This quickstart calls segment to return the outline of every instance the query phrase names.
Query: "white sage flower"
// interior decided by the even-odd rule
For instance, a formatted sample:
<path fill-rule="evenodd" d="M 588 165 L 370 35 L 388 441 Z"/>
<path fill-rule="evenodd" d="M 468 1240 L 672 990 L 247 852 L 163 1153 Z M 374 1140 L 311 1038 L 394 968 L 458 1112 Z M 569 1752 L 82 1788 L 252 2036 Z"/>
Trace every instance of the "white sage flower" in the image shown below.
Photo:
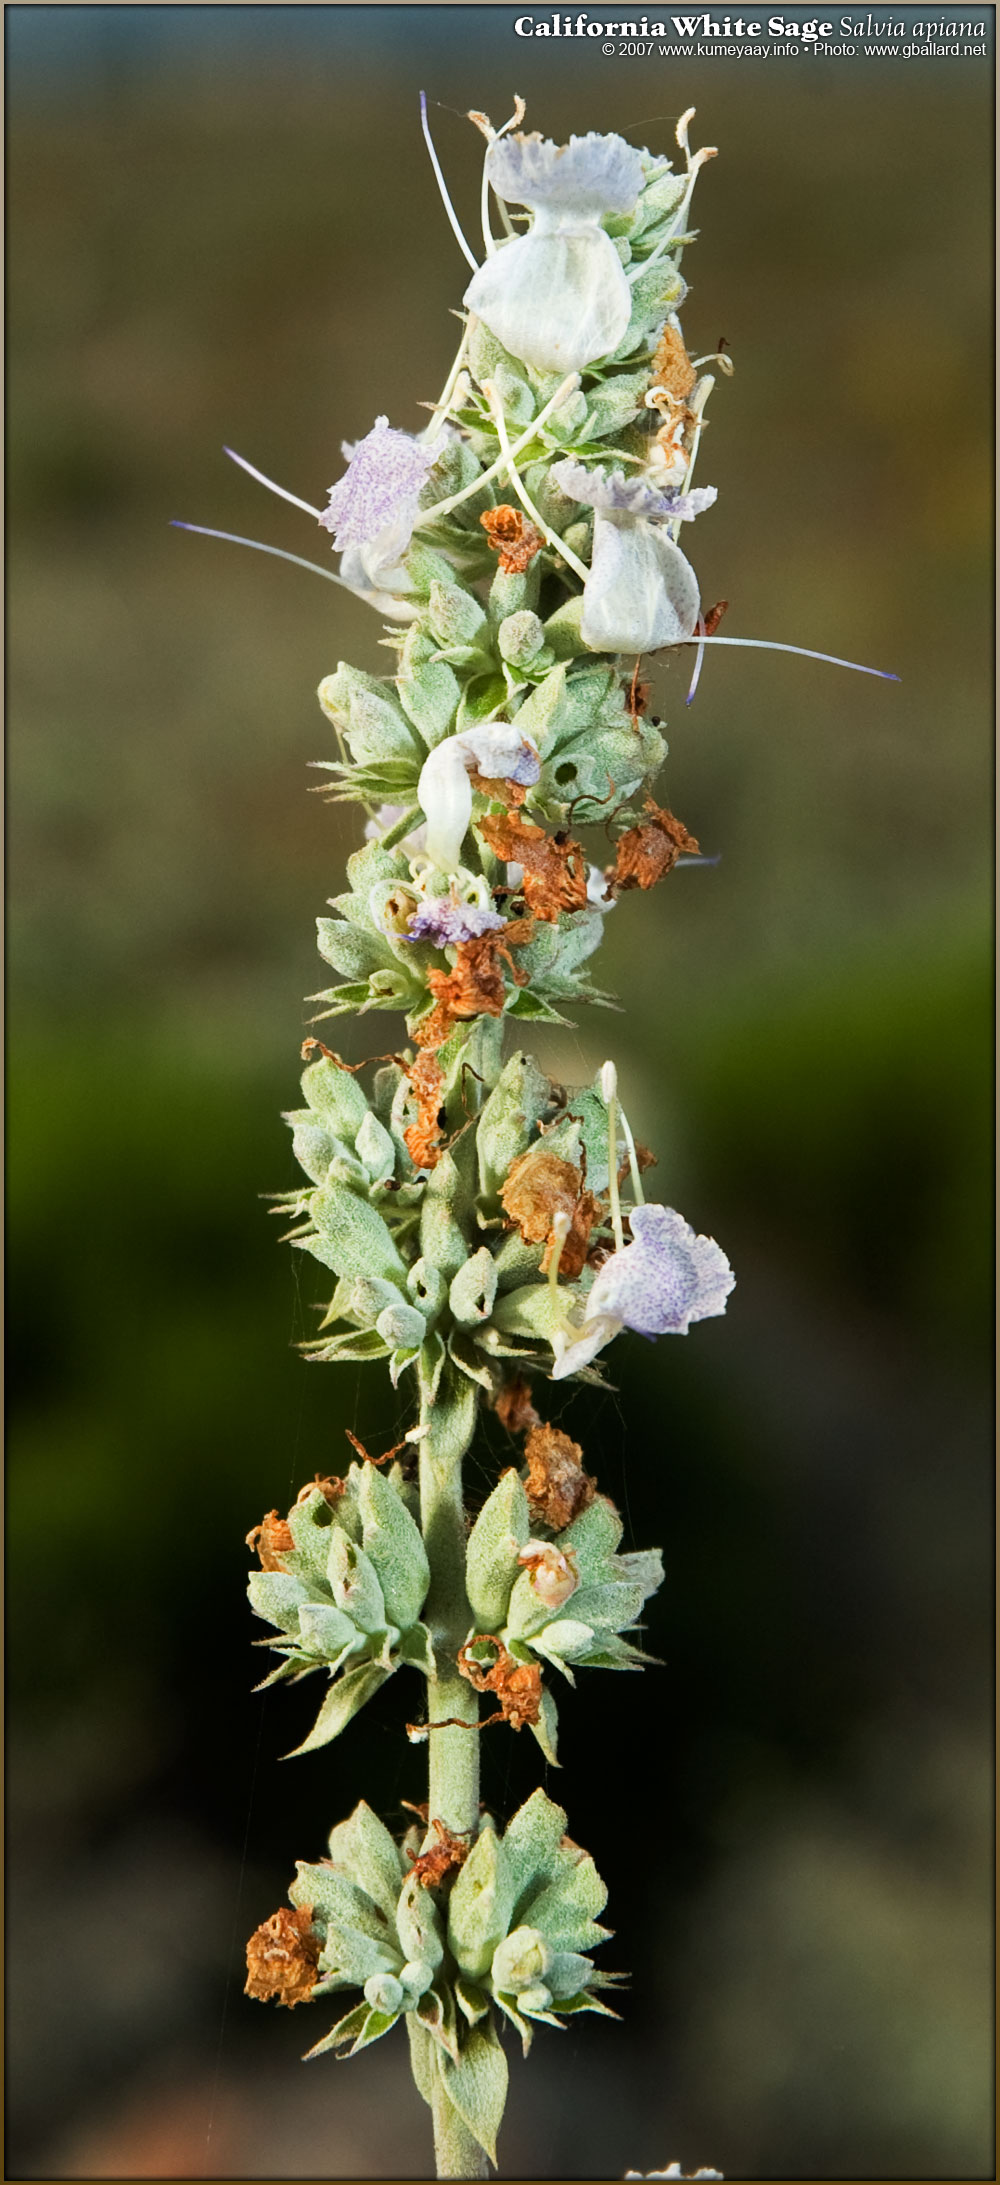
<path fill-rule="evenodd" d="M 712 505 L 717 496 L 715 487 L 697 488 L 687 493 L 664 489 L 642 474 L 626 476 L 619 471 L 594 471 L 568 458 L 553 464 L 552 477 L 568 498 L 594 508 L 594 534 L 590 570 L 584 586 L 581 634 L 586 645 L 597 651 L 642 653 L 692 638 L 701 612 L 697 575 L 666 527 L 672 522 L 689 521 Z"/>
<path fill-rule="evenodd" d="M 603 214 L 630 212 L 645 180 L 641 155 L 618 135 L 591 133 L 561 146 L 536 134 L 496 138 L 486 154 L 486 175 L 498 198 L 530 207 L 535 215 L 529 232 L 499 246 L 473 276 L 463 299 L 514 357 L 540 371 L 574 372 L 617 347 L 628 328 L 632 304 L 631 290 L 615 246 L 600 224 Z"/>
<path fill-rule="evenodd" d="M 408 587 L 406 574 L 399 565 L 411 541 L 419 506 L 419 496 L 437 452 L 391 426 L 382 414 L 366 437 L 354 444 L 343 443 L 349 465 L 343 477 L 330 489 L 328 508 L 319 516 L 320 525 L 333 533 L 335 545 L 350 559 L 350 571 L 343 569 L 344 580 L 360 590 L 359 577 L 367 578 L 367 588 L 393 594 Z"/>
<path fill-rule="evenodd" d="M 416 795 L 426 818 L 426 854 L 432 866 L 445 873 L 457 872 L 461 861 L 461 849 L 472 815 L 472 773 L 488 779 L 506 779 L 527 787 L 538 781 L 542 764 L 536 746 L 511 723 L 494 722 L 446 739 L 433 748 L 420 773 Z"/>
<path fill-rule="evenodd" d="M 723 1313 L 736 1279 L 727 1258 L 713 1239 L 697 1234 L 676 1210 L 661 1205 L 635 1206 L 629 1216 L 633 1242 L 613 1254 L 599 1270 L 586 1301 L 580 1332 L 556 1332 L 554 1339 L 555 1363 L 551 1376 L 556 1381 L 578 1371 L 626 1327 L 650 1337 L 667 1333 L 686 1334 L 693 1322 Z"/>

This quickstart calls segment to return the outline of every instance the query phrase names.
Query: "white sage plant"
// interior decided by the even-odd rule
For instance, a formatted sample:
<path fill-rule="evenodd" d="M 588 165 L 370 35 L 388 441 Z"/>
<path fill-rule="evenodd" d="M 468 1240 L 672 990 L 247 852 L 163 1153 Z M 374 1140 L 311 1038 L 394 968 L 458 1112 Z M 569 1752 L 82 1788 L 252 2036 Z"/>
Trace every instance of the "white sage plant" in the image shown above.
<path fill-rule="evenodd" d="M 584 1087 L 557 1085 L 519 1045 L 529 1023 L 566 1025 L 566 1007 L 610 1003 L 590 972 L 610 910 L 700 855 L 695 837 L 651 792 L 667 750 L 639 679 L 641 655 L 668 645 L 703 650 L 720 639 L 678 535 L 716 499 L 691 479 L 720 355 L 691 359 L 680 323 L 692 188 L 709 151 L 692 154 L 682 117 L 678 165 L 609 133 L 556 144 L 522 132 L 523 102 L 502 130 L 473 114 L 486 140 L 481 264 L 460 230 L 423 120 L 450 221 L 471 268 L 460 349 L 429 423 L 416 438 L 378 416 L 320 507 L 273 486 L 333 536 L 339 570 L 291 556 L 372 602 L 397 658 L 388 677 L 340 664 L 318 691 L 337 742 L 329 793 L 364 810 L 364 840 L 348 861 L 346 889 L 318 921 L 319 952 L 334 974 L 313 1021 L 376 1011 L 406 1017 L 393 1058 L 352 1068 L 310 1034 L 300 1105 L 288 1118 L 304 1182 L 282 1198 L 291 1243 L 334 1277 L 310 1360 L 382 1364 L 417 1416 L 395 1449 L 306 1484 L 285 1517 L 273 1510 L 249 1535 L 259 1561 L 248 1591 L 279 1661 L 265 1684 L 317 1676 L 326 1688 L 301 1754 L 329 1745 L 400 1670 L 415 1687 L 408 1735 L 428 1752 L 428 1797 L 401 1841 L 363 1800 L 298 1867 L 289 1900 L 250 1939 L 247 1992 L 291 2006 L 354 1997 L 308 2052 L 358 2052 L 405 2023 L 416 2085 L 432 2112 L 438 2176 L 475 2179 L 494 2161 L 507 2087 L 504 2026 L 524 2042 L 584 2011 L 614 2015 L 605 1999 L 620 1975 L 597 1968 L 606 1888 L 543 1788 L 504 1823 L 480 1807 L 480 1734 L 528 1730 L 549 1765 L 557 1764 L 557 1686 L 587 1669 L 640 1670 L 642 1606 L 663 1578 L 658 1550 L 622 1551 L 623 1520 L 587 1468 L 584 1449 L 545 1418 L 544 1381 L 602 1382 L 604 1349 L 623 1331 L 675 1336 L 724 1311 L 734 1278 L 724 1251 L 671 1206 L 644 1199 L 645 1149 L 635 1147 L 610 1062 Z M 461 1469 L 485 1404 L 511 1437 L 512 1459 L 476 1513 L 466 1506 Z M 594 865 L 573 830 L 603 828 L 606 863 Z"/>

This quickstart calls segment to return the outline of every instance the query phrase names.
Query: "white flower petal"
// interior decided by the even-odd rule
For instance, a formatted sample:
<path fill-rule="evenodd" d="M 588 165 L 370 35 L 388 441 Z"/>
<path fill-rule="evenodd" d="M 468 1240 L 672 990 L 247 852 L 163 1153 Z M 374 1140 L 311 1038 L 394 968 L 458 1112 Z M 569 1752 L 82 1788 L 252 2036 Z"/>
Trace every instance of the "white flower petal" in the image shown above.
<path fill-rule="evenodd" d="M 616 348 L 626 332 L 631 314 L 631 290 L 610 238 L 598 226 L 585 223 L 571 232 L 544 232 L 540 220 L 530 232 L 505 245 L 485 260 L 469 284 L 463 299 L 512 354 L 538 371 L 574 372 Z"/>
<path fill-rule="evenodd" d="M 472 786 L 464 752 L 458 738 L 452 737 L 435 746 L 424 764 L 418 781 L 417 797 L 426 819 L 426 853 L 432 866 L 445 873 L 456 872 L 461 862 L 461 848 L 471 820 L 472 808 Z"/>
<path fill-rule="evenodd" d="M 581 633 L 587 646 L 598 651 L 643 653 L 693 637 L 700 609 L 699 583 L 689 561 L 661 528 L 641 516 L 596 512 L 591 570 L 585 583 Z"/>
<path fill-rule="evenodd" d="M 633 1208 L 629 1220 L 634 1242 L 612 1256 L 599 1270 L 587 1302 L 587 1318 L 610 1314 L 637 1332 L 651 1336 L 668 1333 L 686 1333 L 693 1322 L 723 1313 L 735 1279 L 727 1257 L 713 1239 L 696 1234 L 679 1213 L 660 1204 Z"/>
<path fill-rule="evenodd" d="M 536 133 L 509 135 L 492 143 L 486 158 L 486 173 L 495 193 L 506 201 L 537 207 L 558 208 L 583 217 L 599 217 L 605 212 L 627 213 L 635 205 L 645 180 L 641 154 L 618 135 L 591 132 L 560 146 Z"/>
<path fill-rule="evenodd" d="M 558 1329 L 553 1338 L 555 1361 L 551 1374 L 553 1381 L 566 1378 L 590 1364 L 595 1355 L 620 1333 L 624 1323 L 610 1312 L 591 1316 L 588 1299 L 588 1312 L 585 1324 L 579 1335 L 571 1338 Z"/>

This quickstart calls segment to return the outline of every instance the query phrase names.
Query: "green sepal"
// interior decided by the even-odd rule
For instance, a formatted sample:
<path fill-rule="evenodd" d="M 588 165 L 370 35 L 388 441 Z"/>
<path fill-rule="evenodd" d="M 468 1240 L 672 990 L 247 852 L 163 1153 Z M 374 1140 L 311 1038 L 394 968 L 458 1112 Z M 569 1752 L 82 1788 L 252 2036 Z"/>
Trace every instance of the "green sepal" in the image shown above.
<path fill-rule="evenodd" d="M 417 1622 L 401 1632 L 397 1650 L 400 1663 L 415 1668 L 433 1680 L 438 1673 L 430 1631 L 423 1622 Z"/>
<path fill-rule="evenodd" d="M 265 1620 L 290 1634 L 298 1632 L 298 1610 L 309 1601 L 308 1589 L 302 1580 L 284 1572 L 253 1571 L 248 1582 L 248 1596 L 255 1613 Z"/>
<path fill-rule="evenodd" d="M 323 1665 L 305 1654 L 292 1653 L 262 1680 L 251 1688 L 254 1694 L 265 1691 L 280 1682 L 307 1675 L 318 1670 Z M 266 1641 L 257 1644 L 270 1644 Z"/>
<path fill-rule="evenodd" d="M 509 693 L 506 679 L 492 670 L 474 677 L 465 685 L 459 705 L 455 731 L 459 733 L 487 722 L 507 707 Z"/>
<path fill-rule="evenodd" d="M 420 1998 L 416 2007 L 416 2015 L 431 2036 L 437 2048 L 446 2056 L 457 2062 L 460 2055 L 458 2028 L 453 1991 L 448 1983 L 443 1983 L 439 1986 L 431 1986 Z"/>
<path fill-rule="evenodd" d="M 432 2106 L 437 2086 L 437 2070 L 432 2037 L 415 2013 L 406 2013 L 406 2025 L 410 2048 L 411 2073 L 417 2090 L 428 2106 Z"/>
<path fill-rule="evenodd" d="M 514 1883 L 499 1838 L 488 1828 L 481 1833 L 454 1881 L 448 1907 L 448 1941 L 460 1969 L 478 1980 L 489 1970 L 494 1950 L 507 1931 L 514 1898 Z"/>
<path fill-rule="evenodd" d="M 452 1149 L 446 1149 L 440 1156 L 428 1179 L 421 1213 L 420 1242 L 422 1255 L 450 1282 L 468 1260 L 473 1234 L 473 1203 L 468 1181 Z"/>
<path fill-rule="evenodd" d="M 409 628 L 402 648 L 396 681 L 402 708 L 429 748 L 437 745 L 448 732 L 453 722 L 461 692 L 459 679 L 447 663 L 435 657 L 439 648 L 426 622 L 417 619 Z"/>
<path fill-rule="evenodd" d="M 488 1247 L 484 1245 L 468 1259 L 455 1275 L 450 1286 L 449 1305 L 454 1318 L 462 1328 L 480 1327 L 490 1319 L 497 1289 L 497 1273 L 493 1257 Z"/>
<path fill-rule="evenodd" d="M 454 1988 L 456 2003 L 470 2026 L 475 2026 L 489 2011 L 489 1996 L 479 1987 L 460 1972 L 456 1977 Z"/>
<path fill-rule="evenodd" d="M 504 1834 L 505 1851 L 511 1870 L 516 1894 L 511 1923 L 513 1927 L 527 1923 L 524 1916 L 527 1903 L 562 1870 L 564 1862 L 562 1847 L 567 1827 L 567 1813 L 538 1788 L 510 1819 Z"/>
<path fill-rule="evenodd" d="M 491 2018 L 484 2024 L 470 2028 L 457 2065 L 437 2049 L 437 2062 L 440 2079 L 450 2101 L 477 2144 L 483 2147 L 492 2163 L 497 2164 L 496 2141 L 506 2101 L 508 2082 L 507 2063 Z"/>
<path fill-rule="evenodd" d="M 517 1052 L 507 1060 L 496 1086 L 479 1113 L 476 1136 L 479 1190 L 489 1211 L 497 1211 L 499 1193 L 513 1162 L 527 1149 L 535 1129 L 552 1098 L 552 1085 L 531 1057 Z"/>
<path fill-rule="evenodd" d="M 324 1700 L 312 1729 L 300 1745 L 284 1757 L 292 1758 L 317 1750 L 337 1737 L 360 1710 L 388 1679 L 392 1671 L 378 1663 L 364 1663 L 339 1677 Z"/>
<path fill-rule="evenodd" d="M 444 1949 L 439 1913 L 432 1895 L 411 1872 L 403 1882 L 394 1916 L 401 1950 L 405 1960 L 428 1965 L 435 1973 L 442 1960 Z"/>
<path fill-rule="evenodd" d="M 326 1601 L 313 1601 L 302 1604 L 299 1613 L 299 1629 L 302 1642 L 312 1655 L 328 1663 L 335 1671 L 351 1653 L 356 1652 L 365 1644 L 365 1638 L 341 1609 Z"/>
<path fill-rule="evenodd" d="M 339 1275 L 350 1273 L 404 1284 L 406 1270 L 389 1230 L 377 1211 L 353 1191 L 341 1185 L 325 1185 L 312 1194 L 311 1213 L 319 1236 L 315 1242 L 304 1240 L 312 1253 Z"/>
<path fill-rule="evenodd" d="M 420 743 L 387 683 L 341 662 L 334 674 L 322 679 L 317 694 L 322 710 L 345 737 L 354 761 L 358 763 L 383 762 L 401 758 L 420 763 L 424 755 Z"/>
<path fill-rule="evenodd" d="M 563 1552 L 572 1551 L 576 1559 L 582 1583 L 603 1578 L 606 1573 L 609 1560 L 614 1556 L 623 1534 L 623 1522 L 611 1499 L 598 1494 L 591 1503 L 556 1539 L 556 1544 Z"/>
<path fill-rule="evenodd" d="M 540 1022 L 556 1024 L 573 1029 L 572 1020 L 568 1019 L 537 991 L 525 987 L 510 996 L 505 1008 L 505 1014 L 519 1021 Z"/>
<path fill-rule="evenodd" d="M 302 1090 L 309 1108 L 329 1127 L 334 1135 L 348 1142 L 353 1141 L 369 1108 L 365 1093 L 357 1078 L 330 1060 L 323 1059 L 308 1066 L 301 1078 Z"/>
<path fill-rule="evenodd" d="M 588 1931 L 607 1904 L 607 1891 L 590 1854 L 573 1849 L 562 1872 L 529 1901 L 525 1916 L 529 1923 L 540 1931 L 553 1950 L 577 1950 L 583 1946 L 577 1938 Z"/>
<path fill-rule="evenodd" d="M 416 1624 L 431 1578 L 421 1531 L 389 1481 L 371 1464 L 363 1468 L 359 1494 L 363 1531 L 364 1551 L 379 1581 L 388 1619 L 402 1630 Z"/>
<path fill-rule="evenodd" d="M 498 1292 L 502 1294 L 511 1289 L 530 1285 L 533 1277 L 538 1274 L 545 1249 L 544 1244 L 524 1243 L 518 1232 L 514 1231 L 507 1235 L 495 1254 Z"/>
<path fill-rule="evenodd" d="M 344 1870 L 379 1908 L 390 1922 L 394 1922 L 399 1892 L 405 1870 L 399 1849 L 387 1828 L 363 1799 L 347 1819 L 333 1827 L 328 1840 L 329 1855 L 335 1866 Z"/>
<path fill-rule="evenodd" d="M 558 1712 L 556 1702 L 550 1691 L 543 1686 L 541 1697 L 539 1721 L 530 1725 L 533 1734 L 549 1764 L 557 1767 L 561 1765 L 557 1757 Z"/>
<path fill-rule="evenodd" d="M 523 1573 L 517 1557 L 530 1538 L 530 1512 L 524 1487 L 518 1473 L 512 1469 L 504 1473 L 481 1510 L 470 1532 L 466 1556 L 466 1589 L 478 1629 L 491 1632 L 499 1630 L 506 1620 L 511 1590 Z"/>
<path fill-rule="evenodd" d="M 448 1353 L 458 1371 L 484 1389 L 488 1396 L 492 1396 L 496 1377 L 479 1353 L 475 1344 L 469 1335 L 460 1330 L 454 1330 L 448 1339 Z"/>
<path fill-rule="evenodd" d="M 305 1354 L 308 1363 L 334 1362 L 377 1362 L 390 1356 L 390 1347 L 374 1328 L 341 1334 L 326 1341 L 318 1340 L 300 1346 Z"/>
<path fill-rule="evenodd" d="M 383 1591 L 374 1562 L 364 1549 L 352 1541 L 338 1528 L 333 1528 L 328 1563 L 328 1579 L 336 1606 L 342 1609 L 358 1629 L 370 1635 L 383 1631 L 389 1622 Z"/>
<path fill-rule="evenodd" d="M 331 2030 L 327 2035 L 305 2052 L 303 2060 L 310 2060 L 338 2046 L 355 2041 L 370 2014 L 368 2003 L 362 2002 L 345 2015 Z"/>

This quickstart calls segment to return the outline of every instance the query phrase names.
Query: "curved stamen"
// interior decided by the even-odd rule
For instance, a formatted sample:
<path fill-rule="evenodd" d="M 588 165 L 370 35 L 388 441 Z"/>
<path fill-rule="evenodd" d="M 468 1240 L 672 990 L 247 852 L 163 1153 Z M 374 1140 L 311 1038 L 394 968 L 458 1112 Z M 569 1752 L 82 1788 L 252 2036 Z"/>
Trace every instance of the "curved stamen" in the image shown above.
<path fill-rule="evenodd" d="M 313 516 L 318 520 L 322 520 L 322 512 L 290 491 L 277 484 L 235 451 L 225 445 L 224 451 L 230 459 L 257 481 L 283 499 Z"/>
<path fill-rule="evenodd" d="M 892 671 L 884 671 L 822 652 L 777 641 L 759 640 L 726 636 L 702 636 L 679 640 L 680 645 L 696 644 L 700 646 L 713 645 L 776 650 L 839 666 L 886 680 L 900 681 L 901 677 Z"/>
<path fill-rule="evenodd" d="M 208 527 L 193 524 L 177 519 L 171 519 L 172 527 L 233 543 L 237 543 L 288 561 L 318 574 L 356 596 L 364 598 L 365 594 L 357 591 L 334 572 L 305 558 L 262 542 Z"/>
<path fill-rule="evenodd" d="M 705 655 L 705 625 L 703 616 L 699 615 L 696 631 L 699 641 L 699 645 L 691 681 L 686 700 L 687 707 L 691 705 L 694 699 L 700 678 Z"/>
<path fill-rule="evenodd" d="M 462 252 L 474 272 L 479 271 L 479 264 L 466 240 L 452 205 L 431 135 L 427 113 L 427 100 L 425 91 L 420 91 L 421 124 L 424 137 L 439 190 L 450 225 Z"/>

